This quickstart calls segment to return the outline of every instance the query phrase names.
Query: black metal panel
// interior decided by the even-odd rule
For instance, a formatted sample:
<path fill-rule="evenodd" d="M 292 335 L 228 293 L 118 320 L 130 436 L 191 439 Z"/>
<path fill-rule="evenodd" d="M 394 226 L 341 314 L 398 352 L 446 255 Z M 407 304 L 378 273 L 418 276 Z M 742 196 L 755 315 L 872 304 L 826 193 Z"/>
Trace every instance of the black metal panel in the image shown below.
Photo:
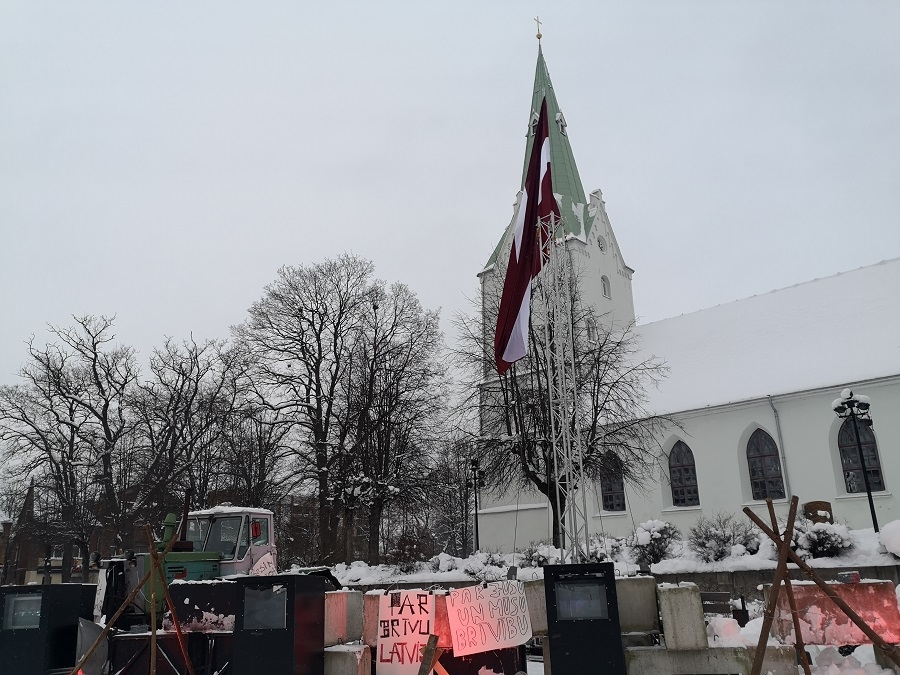
<path fill-rule="evenodd" d="M 174 583 L 168 587 L 182 632 L 203 632 L 230 631 L 234 629 L 238 603 L 238 585 L 232 581 L 213 581 Z M 171 612 L 167 611 L 163 623 L 164 628 L 171 629 L 172 619 Z"/>
<path fill-rule="evenodd" d="M 0 589 L 0 675 L 43 675 L 48 670 L 74 666 L 76 661 L 75 652 L 79 618 L 91 619 L 91 606 L 85 599 L 96 590 L 96 585 L 68 584 L 51 585 L 9 586 Z"/>
<path fill-rule="evenodd" d="M 280 575 L 268 577 L 250 577 L 238 579 L 238 607 L 234 634 L 232 671 L 234 675 L 257 675 L 261 673 L 280 673 L 295 675 L 324 675 L 325 592 L 330 586 L 324 577 L 301 575 Z"/>
<path fill-rule="evenodd" d="M 523 646 L 510 648 L 494 650 L 458 657 L 454 657 L 448 654 L 442 655 L 439 661 L 450 675 L 478 675 L 483 672 L 492 673 L 499 675 L 514 675 L 520 672 L 527 672 L 527 662 Z"/>
<path fill-rule="evenodd" d="M 606 675 L 625 675 L 626 671 L 621 637 L 615 581 L 615 572 L 613 563 L 594 563 L 577 565 L 551 565 L 543 567 L 551 664 L 553 672 L 566 673 L 598 672 Z"/>

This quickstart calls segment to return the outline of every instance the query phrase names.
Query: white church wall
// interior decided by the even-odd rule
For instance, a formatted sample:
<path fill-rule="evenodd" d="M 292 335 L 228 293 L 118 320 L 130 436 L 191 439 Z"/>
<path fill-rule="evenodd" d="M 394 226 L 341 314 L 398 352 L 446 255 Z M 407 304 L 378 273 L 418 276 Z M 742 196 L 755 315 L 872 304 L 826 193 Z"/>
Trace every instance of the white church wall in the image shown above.
<path fill-rule="evenodd" d="M 668 477 L 668 461 L 663 458 L 656 478 L 643 493 L 634 486 L 626 485 L 627 511 L 614 513 L 599 510 L 600 485 L 589 488 L 590 531 L 625 537 L 633 531 L 634 525 L 652 518 L 670 521 L 686 533 L 701 515 L 710 517 L 721 511 L 743 517 L 742 510 L 746 505 L 767 520 L 769 516 L 764 501 L 752 499 L 746 451 L 748 439 L 756 429 L 763 429 L 776 442 L 782 461 L 785 499 L 775 500 L 776 514 L 785 517 L 791 495 L 797 495 L 801 504 L 810 501 L 830 501 L 835 518 L 855 529 L 872 527 L 866 492 L 847 494 L 837 444 L 841 422 L 832 411 L 831 403 L 847 384 L 792 394 L 678 414 L 683 429 L 669 428 L 660 440 L 666 455 L 678 439 L 686 443 L 692 451 L 697 472 L 700 506 L 674 507 Z M 880 525 L 900 518 L 900 454 L 896 450 L 900 442 L 900 376 L 849 385 L 855 393 L 870 396 L 878 452 L 886 489 L 873 495 Z M 519 502 L 530 506 L 519 511 L 516 524 L 515 494 L 504 496 L 502 509 L 481 513 L 482 547 L 509 551 L 513 528 L 529 534 L 516 537 L 519 549 L 542 531 L 547 542 L 549 509 L 539 510 L 540 498 L 518 496 Z"/>

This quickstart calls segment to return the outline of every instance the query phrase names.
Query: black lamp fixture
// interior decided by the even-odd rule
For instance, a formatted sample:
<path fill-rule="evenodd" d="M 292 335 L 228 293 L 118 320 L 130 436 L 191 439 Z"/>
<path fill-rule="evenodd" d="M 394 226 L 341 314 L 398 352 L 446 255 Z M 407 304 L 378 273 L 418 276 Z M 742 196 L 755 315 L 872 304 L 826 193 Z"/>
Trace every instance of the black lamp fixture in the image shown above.
<path fill-rule="evenodd" d="M 869 476 L 862 447 L 859 429 L 860 425 L 872 427 L 873 423 L 870 413 L 870 398 L 863 395 L 854 395 L 852 391 L 848 388 L 843 390 L 840 397 L 832 402 L 832 408 L 838 417 L 842 419 L 851 418 L 853 422 L 854 432 L 860 465 L 863 476 L 864 484 L 867 495 L 874 530 L 877 534 L 879 530 L 874 504 Z"/>

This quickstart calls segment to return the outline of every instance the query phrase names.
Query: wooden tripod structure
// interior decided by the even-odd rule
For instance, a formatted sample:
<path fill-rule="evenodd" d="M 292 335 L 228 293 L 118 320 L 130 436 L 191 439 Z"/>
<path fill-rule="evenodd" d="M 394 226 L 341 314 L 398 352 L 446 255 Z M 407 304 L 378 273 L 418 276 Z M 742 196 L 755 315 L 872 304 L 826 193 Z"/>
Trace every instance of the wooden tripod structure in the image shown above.
<path fill-rule="evenodd" d="M 152 565 L 119 608 L 109 620 L 103 630 L 92 645 L 73 668 L 69 675 L 79 675 L 80 670 L 111 631 L 116 621 L 129 607 L 146 583 L 151 580 L 154 573 L 162 580 L 166 602 L 170 610 L 178 641 L 189 675 L 195 675 L 180 628 L 175 606 L 169 594 L 161 561 L 172 549 L 179 538 L 180 530 L 176 531 L 161 553 L 156 552 L 156 544 L 151 528 L 147 524 L 146 529 L 149 545 L 149 549 L 152 560 Z M 151 584 L 151 654 L 150 675 L 156 675 L 156 619 L 155 584 Z"/>
<path fill-rule="evenodd" d="M 771 528 L 746 506 L 743 511 L 776 546 L 779 552 L 778 561 L 772 586 L 766 605 L 763 623 L 751 670 L 751 675 L 760 675 L 765 654 L 766 645 L 774 618 L 774 614 L 782 584 L 784 584 L 793 621 L 796 648 L 800 662 L 803 666 L 806 675 L 810 675 L 810 669 L 806 653 L 787 565 L 788 560 L 796 564 L 803 573 L 819 587 L 872 642 L 874 646 L 883 652 L 885 656 L 900 666 L 900 652 L 893 646 L 887 643 L 842 599 L 829 586 L 811 567 L 791 549 L 792 537 L 799 499 L 795 496 L 791 499 L 788 517 L 783 534 L 779 535 L 779 530 L 773 504 L 770 498 L 766 500 L 771 522 Z"/>

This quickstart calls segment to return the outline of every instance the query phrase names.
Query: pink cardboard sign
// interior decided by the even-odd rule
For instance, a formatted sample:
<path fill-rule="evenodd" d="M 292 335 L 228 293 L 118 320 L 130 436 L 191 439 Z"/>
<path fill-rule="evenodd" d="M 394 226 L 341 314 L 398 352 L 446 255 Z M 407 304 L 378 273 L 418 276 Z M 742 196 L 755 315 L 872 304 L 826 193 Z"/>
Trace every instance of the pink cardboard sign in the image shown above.
<path fill-rule="evenodd" d="M 379 614 L 377 638 L 377 671 L 379 675 L 417 675 L 422 656 L 422 652 L 433 629 L 435 610 L 434 596 L 427 591 L 416 590 L 398 592 L 380 596 L 379 601 Z"/>
<path fill-rule="evenodd" d="M 523 582 L 507 580 L 491 583 L 484 586 L 474 586 L 451 590 L 447 600 L 447 606 L 454 656 L 460 656 L 497 649 L 517 646 L 523 644 L 533 636 Z"/>

